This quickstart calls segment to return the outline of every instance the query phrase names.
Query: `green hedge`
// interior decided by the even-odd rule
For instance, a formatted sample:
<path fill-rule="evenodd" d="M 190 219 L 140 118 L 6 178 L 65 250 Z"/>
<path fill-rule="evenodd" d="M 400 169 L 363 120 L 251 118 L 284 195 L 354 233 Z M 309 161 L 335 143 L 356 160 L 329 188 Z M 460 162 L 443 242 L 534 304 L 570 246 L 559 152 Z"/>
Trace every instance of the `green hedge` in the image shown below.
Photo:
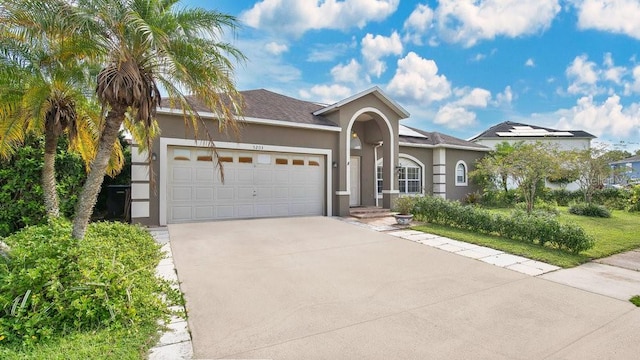
<path fill-rule="evenodd" d="M 569 213 L 576 215 L 583 216 L 596 217 L 607 218 L 611 217 L 611 212 L 605 207 L 601 205 L 592 204 L 584 203 L 578 203 L 572 204 L 569 208 Z"/>
<path fill-rule="evenodd" d="M 169 283 L 155 277 L 155 269 L 162 257 L 160 247 L 143 228 L 120 223 L 90 223 L 85 239 L 78 241 L 71 237 L 71 223 L 56 218 L 47 224 L 27 227 L 3 240 L 12 248 L 8 257 L 0 257 L 0 344 L 29 344 L 79 331 L 89 331 L 102 328 L 127 329 L 135 330 L 138 326 L 156 324 L 158 320 L 168 315 L 167 305 L 162 299 L 161 294 L 168 294 Z"/>
<path fill-rule="evenodd" d="M 549 245 L 556 248 L 576 253 L 589 249 L 594 246 L 594 239 L 585 233 L 581 227 L 571 224 L 562 224 L 553 216 L 543 213 L 528 214 L 522 211 L 515 211 L 509 216 L 500 215 L 487 210 L 471 206 L 465 206 L 455 202 L 451 202 L 438 197 L 426 197 L 416 198 L 416 204 L 414 214 L 417 218 L 428 222 L 475 231 L 480 233 L 496 235 L 513 240 L 533 243 L 541 245 Z"/>

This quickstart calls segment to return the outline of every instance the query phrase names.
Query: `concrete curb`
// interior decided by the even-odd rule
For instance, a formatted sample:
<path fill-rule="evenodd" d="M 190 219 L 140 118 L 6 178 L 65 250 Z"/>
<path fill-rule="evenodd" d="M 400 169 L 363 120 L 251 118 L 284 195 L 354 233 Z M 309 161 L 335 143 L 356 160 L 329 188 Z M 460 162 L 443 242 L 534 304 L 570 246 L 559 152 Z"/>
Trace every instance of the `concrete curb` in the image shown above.
<path fill-rule="evenodd" d="M 157 344 L 149 352 L 148 359 L 153 360 L 162 360 L 193 359 L 193 347 L 187 321 L 183 317 L 172 316 L 168 324 L 164 324 L 167 329 L 161 336 Z M 157 276 L 174 282 L 175 286 L 179 288 L 179 284 L 173 260 L 169 239 L 169 234 L 167 228 L 157 228 L 148 230 L 159 243 L 163 244 L 162 250 L 165 254 L 165 258 L 161 261 L 156 269 Z M 180 306 L 173 309 L 174 310 L 186 312 L 185 307 Z"/>

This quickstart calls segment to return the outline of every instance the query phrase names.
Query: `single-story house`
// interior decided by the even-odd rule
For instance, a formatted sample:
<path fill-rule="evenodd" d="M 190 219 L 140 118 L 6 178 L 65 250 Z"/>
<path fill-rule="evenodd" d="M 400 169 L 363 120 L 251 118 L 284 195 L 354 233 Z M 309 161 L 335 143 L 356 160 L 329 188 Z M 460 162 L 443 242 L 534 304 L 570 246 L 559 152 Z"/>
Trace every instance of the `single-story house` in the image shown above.
<path fill-rule="evenodd" d="M 206 108 L 196 108 L 209 127 L 217 149 L 217 155 L 224 168 L 224 183 L 215 164 L 215 155 L 208 146 L 208 141 L 195 141 L 190 130 L 185 130 L 182 111 L 165 107 L 159 109 L 157 118 L 162 134 L 153 142 L 150 173 L 146 159 L 148 154 L 132 150 L 131 218 L 133 222 L 152 226 L 174 223 L 226 219 L 311 215 L 346 216 L 352 207 L 375 206 L 390 209 L 398 195 L 432 194 L 450 199 L 460 199 L 477 189 L 469 181 L 467 173 L 473 169 L 475 160 L 485 155 L 490 148 L 446 135 L 400 126 L 400 121 L 409 117 L 409 113 L 377 87 L 367 90 L 330 105 L 296 99 L 262 89 L 241 92 L 245 100 L 240 136 L 217 132 L 216 115 Z M 154 186 L 149 174 L 157 174 Z"/>
<path fill-rule="evenodd" d="M 640 155 L 636 155 L 617 161 L 609 163 L 609 164 L 614 171 L 614 176 L 612 184 L 626 185 L 630 183 L 636 183 L 640 182 Z"/>

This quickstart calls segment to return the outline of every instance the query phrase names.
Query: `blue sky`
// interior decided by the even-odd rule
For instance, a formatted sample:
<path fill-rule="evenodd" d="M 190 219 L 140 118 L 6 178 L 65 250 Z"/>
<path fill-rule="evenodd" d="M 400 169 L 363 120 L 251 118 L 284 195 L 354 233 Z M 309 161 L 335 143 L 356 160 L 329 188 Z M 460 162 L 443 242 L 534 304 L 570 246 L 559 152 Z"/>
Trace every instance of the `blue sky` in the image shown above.
<path fill-rule="evenodd" d="M 509 120 L 561 129 L 586 130 L 616 148 L 632 150 L 640 147 L 640 6 L 639 0 L 442 0 L 438 1 L 374 0 L 220 0 L 216 1 L 186 0 L 183 5 L 209 8 L 237 16 L 242 26 L 231 42 L 248 57 L 248 62 L 237 68 L 237 85 L 240 90 L 263 88 L 305 100 L 331 103 L 377 85 L 412 114 L 402 123 L 429 131 L 438 131 L 466 139 L 500 122 Z"/>

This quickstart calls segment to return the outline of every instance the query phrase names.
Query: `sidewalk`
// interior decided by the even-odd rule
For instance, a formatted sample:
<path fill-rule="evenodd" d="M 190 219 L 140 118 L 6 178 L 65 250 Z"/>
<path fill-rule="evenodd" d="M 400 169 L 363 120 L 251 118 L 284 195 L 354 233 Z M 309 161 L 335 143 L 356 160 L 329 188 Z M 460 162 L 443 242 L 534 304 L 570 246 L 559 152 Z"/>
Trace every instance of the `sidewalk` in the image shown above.
<path fill-rule="evenodd" d="M 506 253 L 490 248 L 467 243 L 439 236 L 408 229 L 409 226 L 396 225 L 394 217 L 368 219 L 344 218 L 344 221 L 419 243 L 464 256 L 476 259 L 487 263 L 576 288 L 626 301 L 635 295 L 640 295 L 640 249 L 618 254 L 581 265 L 573 268 L 565 269 L 549 264 Z"/>

